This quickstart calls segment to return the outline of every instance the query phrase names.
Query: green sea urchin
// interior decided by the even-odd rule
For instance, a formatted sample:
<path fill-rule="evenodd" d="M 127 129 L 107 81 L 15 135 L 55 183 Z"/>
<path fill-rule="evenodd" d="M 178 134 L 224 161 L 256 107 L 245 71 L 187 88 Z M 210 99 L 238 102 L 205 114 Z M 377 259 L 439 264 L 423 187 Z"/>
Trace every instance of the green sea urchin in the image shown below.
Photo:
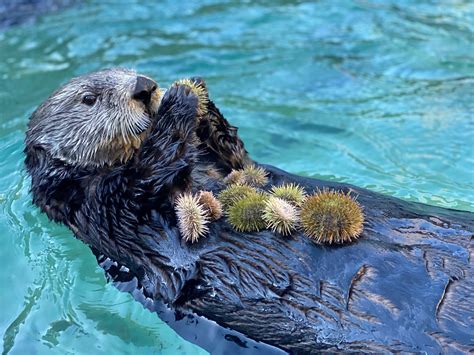
<path fill-rule="evenodd" d="M 198 100 L 198 112 L 197 112 L 199 116 L 203 116 L 207 111 L 207 107 L 209 100 L 207 90 L 204 86 L 194 82 L 192 80 L 188 79 L 180 79 L 173 84 L 178 85 L 185 85 L 189 87 L 193 93 L 197 96 Z"/>
<path fill-rule="evenodd" d="M 243 170 L 232 170 L 224 179 L 224 183 L 229 184 L 227 185 L 238 184 L 243 184 L 245 183 Z"/>
<path fill-rule="evenodd" d="M 267 228 L 273 231 L 273 232 L 277 232 L 283 235 L 290 235 L 296 228 L 299 218 L 298 212 L 294 205 L 280 198 L 272 196 L 266 202 L 263 215 L 263 219 L 265 220 Z"/>
<path fill-rule="evenodd" d="M 240 199 L 252 193 L 256 193 L 256 189 L 247 185 L 231 185 L 224 190 L 219 193 L 218 198 L 221 203 L 225 209 L 229 208 L 233 204 Z"/>
<path fill-rule="evenodd" d="M 268 176 L 267 178 L 268 173 L 262 168 L 254 165 L 248 165 L 242 170 L 243 174 L 243 183 L 254 187 L 261 187 L 267 184 L 268 182 Z"/>
<path fill-rule="evenodd" d="M 329 244 L 336 243 L 342 244 L 357 239 L 363 230 L 364 217 L 361 206 L 347 194 L 340 192 L 324 190 L 306 198 L 302 206 L 301 215 L 301 222 L 304 233 L 310 237 L 317 243 L 325 243 Z"/>
<path fill-rule="evenodd" d="M 207 225 L 209 221 L 204 207 L 199 202 L 198 197 L 188 193 L 186 193 L 179 196 L 176 201 L 175 208 L 178 221 L 178 227 L 182 236 L 185 241 L 193 243 L 198 241 L 200 237 L 204 236 L 208 231 Z"/>
<path fill-rule="evenodd" d="M 214 196 L 213 192 L 209 191 L 200 191 L 199 196 L 199 202 L 204 208 L 209 218 L 214 221 L 219 219 L 222 215 L 222 205 L 218 199 Z"/>
<path fill-rule="evenodd" d="M 276 197 L 280 198 L 294 205 L 299 207 L 302 203 L 306 196 L 306 194 L 303 188 L 297 184 L 291 183 L 289 184 L 285 184 L 278 186 L 273 186 L 271 190 L 271 194 Z"/>
<path fill-rule="evenodd" d="M 237 201 L 229 208 L 228 217 L 229 222 L 237 231 L 246 232 L 258 231 L 265 228 L 266 224 L 263 218 L 263 212 L 267 198 L 265 194 L 257 192 L 254 192 Z"/>

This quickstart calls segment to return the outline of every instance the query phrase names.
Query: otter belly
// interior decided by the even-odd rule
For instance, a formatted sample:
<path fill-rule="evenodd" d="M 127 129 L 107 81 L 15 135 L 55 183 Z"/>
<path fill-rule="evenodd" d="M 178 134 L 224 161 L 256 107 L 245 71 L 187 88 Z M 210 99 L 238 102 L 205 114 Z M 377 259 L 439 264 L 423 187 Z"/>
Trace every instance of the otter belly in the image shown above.
<path fill-rule="evenodd" d="M 141 302 L 166 320 L 171 318 L 165 308 L 192 324 L 200 322 L 204 334 L 215 332 L 216 323 L 221 326 L 219 335 L 241 350 L 276 353 L 281 349 L 293 353 L 318 353 L 322 351 L 359 351 L 368 352 L 421 351 L 435 352 L 454 351 L 464 352 L 473 348 L 474 304 L 471 296 L 474 289 L 474 266 L 472 261 L 474 226 L 473 214 L 403 201 L 347 185 L 295 176 L 265 165 L 274 186 L 284 182 L 297 182 L 309 191 L 325 187 L 354 192 L 365 209 L 367 220 L 363 236 L 356 243 L 340 246 L 320 246 L 299 234 L 284 239 L 266 231 L 255 233 L 238 233 L 223 219 L 211 225 L 209 236 L 192 245 L 183 243 L 175 228 L 162 228 L 162 221 L 152 221 L 140 227 L 137 238 L 156 238 L 155 251 L 160 257 L 160 266 L 155 269 L 156 275 L 145 274 L 117 273 L 120 267 L 106 268 L 119 288 L 131 292 Z M 184 327 L 182 323 L 172 322 L 178 333 L 213 352 L 216 344 L 208 339 L 192 340 L 194 326 Z M 98 250 L 104 260 L 109 250 Z M 136 290 L 146 290 L 145 295 Z"/>

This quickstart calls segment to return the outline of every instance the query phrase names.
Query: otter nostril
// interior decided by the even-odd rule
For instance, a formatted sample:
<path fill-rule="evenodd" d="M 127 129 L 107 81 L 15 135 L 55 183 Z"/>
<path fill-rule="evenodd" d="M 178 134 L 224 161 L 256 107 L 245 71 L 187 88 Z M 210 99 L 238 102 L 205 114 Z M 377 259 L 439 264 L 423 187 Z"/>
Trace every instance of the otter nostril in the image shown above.
<path fill-rule="evenodd" d="M 152 80 L 146 77 L 142 76 L 138 76 L 136 84 L 132 95 L 133 99 L 140 101 L 147 105 L 150 103 L 152 93 L 157 89 L 157 83 Z"/>
<path fill-rule="evenodd" d="M 133 95 L 133 99 L 143 102 L 146 106 L 147 105 L 150 103 L 151 99 L 151 92 L 150 92 L 143 90 L 143 91 L 136 93 Z"/>

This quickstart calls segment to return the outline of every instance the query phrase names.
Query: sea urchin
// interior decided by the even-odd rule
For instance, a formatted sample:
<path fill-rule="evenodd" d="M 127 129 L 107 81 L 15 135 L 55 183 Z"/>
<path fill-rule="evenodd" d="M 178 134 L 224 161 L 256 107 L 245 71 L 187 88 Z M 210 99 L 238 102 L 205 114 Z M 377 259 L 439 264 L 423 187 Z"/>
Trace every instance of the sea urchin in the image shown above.
<path fill-rule="evenodd" d="M 364 219 L 362 209 L 358 203 L 347 194 L 340 192 L 324 190 L 306 198 L 302 206 L 301 215 L 301 222 L 304 233 L 310 237 L 317 243 L 325 243 L 329 244 L 336 243 L 342 244 L 357 239 L 362 232 Z"/>
<path fill-rule="evenodd" d="M 244 175 L 243 170 L 232 170 L 224 179 L 224 183 L 229 184 L 227 185 L 238 184 L 244 184 Z"/>
<path fill-rule="evenodd" d="M 298 221 L 299 217 L 298 212 L 294 206 L 288 202 L 280 198 L 272 196 L 267 201 L 265 205 L 263 216 L 268 228 L 274 232 L 277 232 L 283 235 L 290 235 L 296 228 Z"/>
<path fill-rule="evenodd" d="M 271 190 L 271 194 L 276 197 L 280 198 L 294 205 L 299 207 L 302 203 L 306 196 L 304 189 L 300 186 L 291 182 L 290 184 L 285 184 L 278 186 L 273 186 Z"/>
<path fill-rule="evenodd" d="M 207 223 L 209 222 L 209 218 L 207 216 L 205 208 L 199 203 L 199 198 L 189 193 L 186 193 L 179 196 L 176 201 L 175 209 L 178 221 L 178 227 L 182 236 L 185 241 L 193 243 L 198 241 L 200 237 L 204 236 L 208 231 Z"/>
<path fill-rule="evenodd" d="M 214 221 L 219 219 L 222 215 L 222 205 L 218 199 L 214 196 L 213 192 L 209 191 L 200 191 L 199 196 L 199 202 L 205 210 L 209 218 Z"/>
<path fill-rule="evenodd" d="M 243 183 L 252 186 L 257 187 L 261 187 L 267 184 L 268 182 L 268 176 L 267 178 L 268 173 L 262 168 L 254 165 L 248 165 L 242 170 L 243 176 Z"/>
<path fill-rule="evenodd" d="M 255 188 L 245 185 L 231 185 L 224 190 L 219 193 L 218 198 L 226 210 L 228 208 L 240 199 L 252 193 L 256 193 Z"/>
<path fill-rule="evenodd" d="M 258 231 L 265 228 L 266 224 L 263 218 L 263 212 L 267 198 L 265 194 L 257 192 L 253 192 L 235 202 L 229 209 L 228 216 L 229 223 L 238 231 L 243 232 L 247 232 Z"/>
<path fill-rule="evenodd" d="M 203 116 L 207 111 L 207 107 L 209 100 L 207 90 L 203 84 L 197 83 L 189 79 L 180 79 L 173 84 L 178 85 L 185 85 L 189 87 L 193 93 L 197 96 L 198 100 L 198 112 L 197 112 L 199 116 Z"/>

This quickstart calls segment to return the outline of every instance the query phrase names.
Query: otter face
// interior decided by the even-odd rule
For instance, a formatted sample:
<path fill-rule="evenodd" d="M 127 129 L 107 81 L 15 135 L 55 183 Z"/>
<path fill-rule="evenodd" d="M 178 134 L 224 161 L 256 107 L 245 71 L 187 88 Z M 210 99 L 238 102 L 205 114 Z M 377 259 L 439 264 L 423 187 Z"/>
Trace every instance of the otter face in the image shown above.
<path fill-rule="evenodd" d="M 87 166 L 104 166 L 127 161 L 142 142 L 160 103 L 162 92 L 154 81 L 131 70 L 116 68 L 100 71 L 74 78 L 55 92 L 33 113 L 29 123 L 26 138 L 27 147 L 43 149 L 53 158 L 59 159 L 69 164 Z"/>

